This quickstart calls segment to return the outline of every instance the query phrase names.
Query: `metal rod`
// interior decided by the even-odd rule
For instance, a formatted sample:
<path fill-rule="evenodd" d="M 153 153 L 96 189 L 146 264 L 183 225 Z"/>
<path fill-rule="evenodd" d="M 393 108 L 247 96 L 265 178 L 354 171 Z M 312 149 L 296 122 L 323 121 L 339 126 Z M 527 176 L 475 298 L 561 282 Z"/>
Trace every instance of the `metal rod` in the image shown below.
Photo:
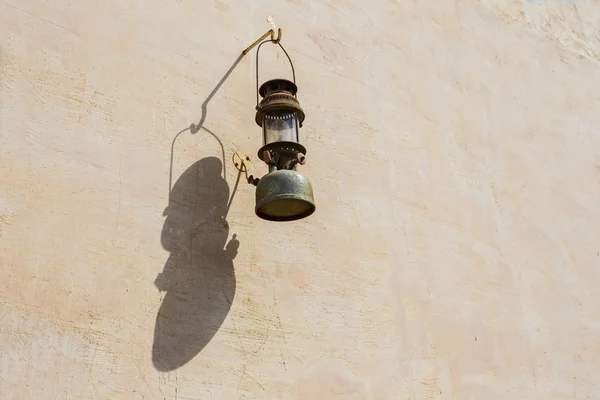
<path fill-rule="evenodd" d="M 271 29 L 262 36 L 241 53 L 245 55 L 257 45 L 262 41 L 268 37 L 270 34 L 271 38 L 270 41 L 274 43 L 275 44 L 279 44 L 280 40 L 281 40 L 282 32 L 281 28 L 278 28 L 278 31 L 277 38 L 275 38 L 275 33 L 273 29 Z"/>

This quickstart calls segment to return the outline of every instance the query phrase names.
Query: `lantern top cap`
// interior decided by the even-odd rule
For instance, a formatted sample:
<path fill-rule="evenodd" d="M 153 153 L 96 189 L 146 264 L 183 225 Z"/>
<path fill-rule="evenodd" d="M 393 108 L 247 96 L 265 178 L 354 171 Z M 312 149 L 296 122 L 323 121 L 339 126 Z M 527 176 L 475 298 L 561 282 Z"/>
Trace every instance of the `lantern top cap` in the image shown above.
<path fill-rule="evenodd" d="M 274 79 L 263 83 L 259 90 L 260 94 L 263 98 L 257 106 L 255 120 L 258 125 L 262 127 L 263 119 L 265 115 L 271 112 L 283 110 L 295 113 L 301 128 L 305 117 L 304 112 L 301 107 L 296 96 L 297 90 L 297 86 L 293 82 L 283 79 Z"/>
<path fill-rule="evenodd" d="M 259 93 L 263 98 L 270 93 L 275 92 L 280 92 L 282 91 L 291 93 L 292 96 L 295 96 L 298 90 L 296 84 L 288 80 L 284 79 L 272 79 L 262 84 L 259 89 Z"/>

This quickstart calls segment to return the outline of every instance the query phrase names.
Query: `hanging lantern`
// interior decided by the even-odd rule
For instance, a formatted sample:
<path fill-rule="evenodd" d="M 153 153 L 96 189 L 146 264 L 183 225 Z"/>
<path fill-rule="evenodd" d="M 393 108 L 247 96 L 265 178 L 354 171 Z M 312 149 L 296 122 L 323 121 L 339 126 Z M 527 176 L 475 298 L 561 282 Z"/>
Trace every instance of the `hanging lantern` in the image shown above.
<path fill-rule="evenodd" d="M 305 114 L 299 103 L 297 96 L 298 89 L 295 83 L 295 72 L 290 57 L 280 43 L 281 30 L 276 41 L 271 32 L 271 39 L 260 43 L 257 52 L 256 65 L 257 87 L 257 101 L 255 121 L 262 129 L 263 145 L 258 152 L 258 157 L 268 165 L 268 173 L 260 179 L 249 180 L 256 185 L 256 201 L 255 212 L 257 216 L 263 219 L 273 221 L 291 221 L 300 219 L 310 216 L 316 209 L 314 201 L 312 187 L 309 181 L 297 171 L 298 165 L 304 165 L 306 161 L 306 148 L 300 144 L 299 130 L 305 118 Z M 258 89 L 258 57 L 261 44 L 272 42 L 279 45 L 286 55 L 292 68 L 293 81 L 282 79 L 273 79 L 263 83 Z M 245 50 L 244 54 L 255 45 L 258 41 L 249 48 Z M 263 99 L 258 102 L 259 94 Z"/>

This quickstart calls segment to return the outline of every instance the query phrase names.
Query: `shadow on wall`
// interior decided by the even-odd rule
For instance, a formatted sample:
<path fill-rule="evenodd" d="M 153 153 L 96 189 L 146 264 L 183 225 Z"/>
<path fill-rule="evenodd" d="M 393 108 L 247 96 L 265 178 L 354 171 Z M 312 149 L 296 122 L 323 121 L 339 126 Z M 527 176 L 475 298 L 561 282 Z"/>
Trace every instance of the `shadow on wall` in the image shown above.
<path fill-rule="evenodd" d="M 163 247 L 171 253 L 162 271 L 156 279 L 155 284 L 159 290 L 167 292 L 159 310 L 156 321 L 152 357 L 155 368 L 160 371 L 171 371 L 184 365 L 196 356 L 209 342 L 222 324 L 230 309 L 235 293 L 236 286 L 233 263 L 239 244 L 235 234 L 226 246 L 229 230 L 226 213 L 229 197 L 229 187 L 222 175 L 222 163 L 217 157 L 209 157 L 196 162 L 183 173 L 172 188 L 168 207 L 165 211 L 167 218 L 163 227 L 161 239 Z"/>
<path fill-rule="evenodd" d="M 174 153 L 175 144 L 179 136 L 188 130 L 192 134 L 198 133 L 201 129 L 209 133 L 220 145 L 222 153 L 224 175 L 226 178 L 225 157 L 224 148 L 222 142 L 216 134 L 204 126 L 207 115 L 207 106 L 217 92 L 240 62 L 244 55 L 240 54 L 205 100 L 203 102 L 201 106 L 201 116 L 199 122 L 196 124 L 193 123 L 176 134 L 172 141 L 170 159 L 169 182 L 169 191 L 171 190 L 172 184 L 172 177 Z"/>
<path fill-rule="evenodd" d="M 171 371 L 184 365 L 195 357 L 208 343 L 217 332 L 230 310 L 236 287 L 233 261 L 240 244 L 235 235 L 225 247 L 229 232 L 226 216 L 240 179 L 239 173 L 232 195 L 229 199 L 229 187 L 226 181 L 225 156 L 223 144 L 217 135 L 203 126 L 207 115 L 207 105 L 244 56 L 241 53 L 201 105 L 201 117 L 198 124 L 193 124 L 177 133 L 171 143 L 169 179 L 169 204 L 163 215 L 167 216 L 161 235 L 162 246 L 171 253 L 162 271 L 154 281 L 159 291 L 166 293 L 156 318 L 152 358 L 155 368 L 160 371 Z M 207 157 L 195 163 L 184 172 L 173 186 L 172 177 L 175 144 L 179 136 L 187 131 L 194 135 L 202 129 L 214 137 L 220 145 L 223 161 L 215 157 Z"/>

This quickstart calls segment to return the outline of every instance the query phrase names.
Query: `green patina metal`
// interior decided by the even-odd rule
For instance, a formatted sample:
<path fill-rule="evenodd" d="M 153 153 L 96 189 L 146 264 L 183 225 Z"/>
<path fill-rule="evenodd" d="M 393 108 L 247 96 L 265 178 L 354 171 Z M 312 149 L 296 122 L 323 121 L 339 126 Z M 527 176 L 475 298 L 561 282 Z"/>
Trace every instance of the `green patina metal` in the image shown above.
<path fill-rule="evenodd" d="M 316 209 L 313 196 L 313 190 L 311 184 L 304 176 L 293 170 L 278 170 L 269 173 L 260 179 L 256 188 L 256 215 L 263 219 L 273 221 L 291 221 L 301 219 L 310 216 Z"/>

